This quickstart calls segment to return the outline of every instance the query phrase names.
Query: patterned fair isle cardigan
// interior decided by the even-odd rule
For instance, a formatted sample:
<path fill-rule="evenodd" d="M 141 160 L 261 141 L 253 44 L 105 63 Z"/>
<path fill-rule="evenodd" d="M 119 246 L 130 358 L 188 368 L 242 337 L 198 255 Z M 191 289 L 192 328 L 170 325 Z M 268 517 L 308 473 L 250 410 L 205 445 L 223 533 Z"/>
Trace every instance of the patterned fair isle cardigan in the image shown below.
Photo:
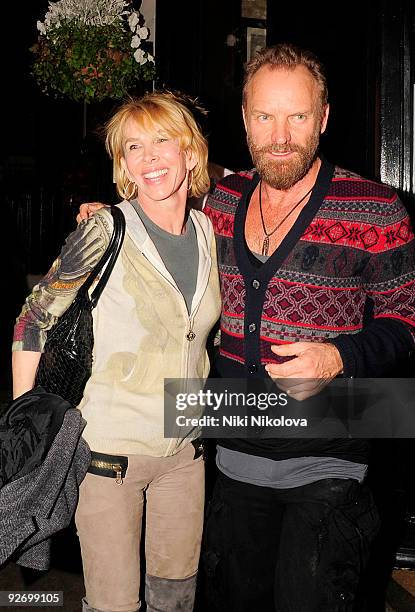
<path fill-rule="evenodd" d="M 251 194 L 260 179 L 255 171 L 239 172 L 223 179 L 208 198 L 205 209 L 213 224 L 216 236 L 223 307 L 221 322 L 221 342 L 218 369 L 222 376 L 264 376 L 264 364 L 278 360 L 269 347 L 274 344 L 302 341 L 331 341 L 337 346 L 343 359 L 345 376 L 382 376 L 401 357 L 406 357 L 414 345 L 415 327 L 415 241 L 409 218 L 394 190 L 334 166 L 323 160 L 310 200 L 279 247 L 263 265 L 249 252 L 244 237 L 245 218 Z"/>

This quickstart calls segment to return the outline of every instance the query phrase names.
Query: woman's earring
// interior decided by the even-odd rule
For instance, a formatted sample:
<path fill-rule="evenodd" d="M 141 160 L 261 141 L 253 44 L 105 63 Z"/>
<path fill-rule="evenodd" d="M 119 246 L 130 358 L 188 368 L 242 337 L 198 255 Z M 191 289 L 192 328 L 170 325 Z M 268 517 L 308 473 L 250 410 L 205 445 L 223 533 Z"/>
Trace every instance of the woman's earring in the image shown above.
<path fill-rule="evenodd" d="M 191 177 L 189 178 L 188 179 L 188 185 L 187 190 L 190 191 L 192 187 L 193 181 L 193 170 L 189 170 L 188 177 Z"/>
<path fill-rule="evenodd" d="M 136 195 L 136 185 L 133 181 L 129 180 L 128 187 L 128 193 L 129 197 L 127 199 L 129 200 L 135 197 Z"/>

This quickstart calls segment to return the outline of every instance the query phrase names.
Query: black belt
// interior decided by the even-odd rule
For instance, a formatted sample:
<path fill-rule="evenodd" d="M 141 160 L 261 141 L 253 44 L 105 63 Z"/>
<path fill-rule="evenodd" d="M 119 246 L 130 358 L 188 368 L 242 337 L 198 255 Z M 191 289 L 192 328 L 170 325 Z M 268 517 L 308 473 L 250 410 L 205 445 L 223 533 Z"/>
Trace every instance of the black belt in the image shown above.
<path fill-rule="evenodd" d="M 97 475 L 116 479 L 117 484 L 122 484 L 123 478 L 125 477 L 128 466 L 128 457 L 124 456 L 113 455 L 91 451 L 91 462 L 87 472 Z M 192 444 L 194 448 L 194 460 L 205 454 L 205 448 L 203 439 L 199 438 L 192 441 Z"/>
<path fill-rule="evenodd" d="M 122 481 L 126 474 L 128 466 L 128 457 L 124 456 L 112 455 L 91 451 L 91 463 L 87 472 L 97 475 L 116 479 L 117 484 L 122 484 Z"/>

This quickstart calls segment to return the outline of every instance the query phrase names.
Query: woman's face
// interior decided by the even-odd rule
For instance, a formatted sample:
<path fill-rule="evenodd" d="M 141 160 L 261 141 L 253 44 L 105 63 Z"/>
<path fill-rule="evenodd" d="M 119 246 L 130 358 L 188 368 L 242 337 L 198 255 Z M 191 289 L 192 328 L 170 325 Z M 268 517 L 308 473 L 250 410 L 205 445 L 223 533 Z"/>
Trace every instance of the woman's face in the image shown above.
<path fill-rule="evenodd" d="M 129 119 L 126 123 L 124 134 L 124 141 L 123 145 L 124 155 L 121 162 L 128 176 L 138 187 L 138 197 L 144 202 L 155 201 L 159 202 L 166 200 L 179 193 L 186 196 L 188 183 L 187 178 L 188 173 L 195 165 L 192 155 L 180 150 L 178 139 L 172 138 L 160 127 L 151 132 L 143 131 L 133 119 Z"/>

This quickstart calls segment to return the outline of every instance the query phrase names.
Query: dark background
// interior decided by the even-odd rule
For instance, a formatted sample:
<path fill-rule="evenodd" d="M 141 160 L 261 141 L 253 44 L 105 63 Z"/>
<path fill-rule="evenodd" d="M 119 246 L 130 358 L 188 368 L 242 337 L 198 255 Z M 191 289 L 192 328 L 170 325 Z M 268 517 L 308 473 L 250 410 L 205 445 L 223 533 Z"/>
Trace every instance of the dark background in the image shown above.
<path fill-rule="evenodd" d="M 322 3 L 268 1 L 266 21 L 241 17 L 241 0 L 197 0 L 174 2 L 156 0 L 156 41 L 157 79 L 154 86 L 181 90 L 197 97 L 209 111 L 205 126 L 209 141 L 211 161 L 235 170 L 251 166 L 240 111 L 243 65 L 246 58 L 246 27 L 266 27 L 268 44 L 289 41 L 310 48 L 323 60 L 327 69 L 331 110 L 327 131 L 322 138 L 322 150 L 331 161 L 373 179 L 381 179 L 398 189 L 411 214 L 414 209 L 412 175 L 414 38 L 415 4 L 409 0 L 351 0 L 335 8 Z M 32 55 L 29 48 L 37 39 L 36 20 L 45 18 L 47 0 L 34 0 L 14 6 L 7 2 L 2 9 L 4 27 L 10 29 L 11 36 L 1 38 L 3 95 L 2 145 L 0 155 L 0 196 L 2 200 L 4 231 L 0 254 L 5 263 L 6 299 L 3 304 L 4 318 L 0 346 L 7 354 L 10 341 L 10 329 L 25 294 L 25 274 L 45 274 L 68 232 L 74 228 L 76 211 L 81 201 L 93 200 L 116 201 L 111 166 L 97 131 L 118 104 L 113 100 L 90 104 L 87 109 L 87 137 L 83 138 L 83 105 L 43 95 L 30 74 Z M 7 361 L 0 373 L 0 386 L 10 382 L 10 370 Z M 230 47 L 226 40 L 231 33 L 237 43 Z M 152 83 L 138 86 L 134 93 L 140 93 Z"/>
<path fill-rule="evenodd" d="M 411 215 L 414 209 L 412 167 L 415 4 L 408 0 L 350 0 L 344 3 L 283 2 L 268 0 L 266 22 L 241 18 L 241 0 L 157 0 L 156 57 L 158 74 L 156 86 L 182 90 L 199 98 L 210 112 L 205 126 L 208 135 L 211 161 L 235 170 L 251 166 L 240 111 L 242 77 L 246 51 L 246 30 L 247 26 L 266 27 L 268 44 L 286 41 L 310 48 L 323 60 L 327 69 L 331 109 L 327 132 L 322 138 L 322 150 L 331 161 L 373 179 L 380 179 L 397 188 Z M 7 397 L 10 392 L 10 345 L 14 320 L 28 291 L 26 274 L 44 274 L 58 252 L 65 235 L 75 227 L 75 217 L 80 201 L 100 199 L 108 202 L 117 200 L 111 181 L 112 171 L 97 130 L 118 104 L 114 100 L 92 105 L 87 108 L 87 139 L 82 138 L 83 105 L 43 96 L 30 74 L 31 53 L 28 48 L 37 40 L 36 21 L 43 18 L 47 8 L 46 0 L 2 4 L 3 28 L 9 30 L 10 36 L 1 38 L 3 115 L 0 161 L 0 192 L 3 222 L 0 255 L 4 270 L 0 346 L 4 366 L 0 370 L 0 388 Z M 385 519 L 377 553 L 378 562 L 371 570 L 381 599 L 381 579 L 387 577 L 407 525 L 402 519 L 415 507 L 412 479 L 414 443 L 386 441 L 375 449 L 371 478 Z M 235 47 L 225 44 L 230 33 L 236 37 Z M 407 375 L 413 376 L 413 366 L 409 363 Z"/>

